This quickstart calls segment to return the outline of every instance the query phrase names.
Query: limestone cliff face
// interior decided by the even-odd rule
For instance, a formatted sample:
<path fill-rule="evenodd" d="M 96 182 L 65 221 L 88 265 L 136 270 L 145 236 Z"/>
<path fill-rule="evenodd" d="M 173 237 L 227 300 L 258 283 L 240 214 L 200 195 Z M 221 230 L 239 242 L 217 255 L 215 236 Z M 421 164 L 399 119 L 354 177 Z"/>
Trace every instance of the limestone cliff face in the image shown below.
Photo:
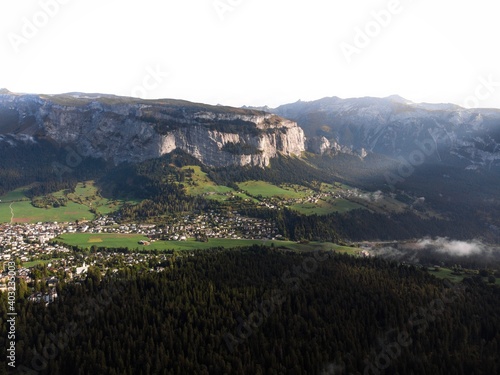
<path fill-rule="evenodd" d="M 26 134 L 50 139 L 63 145 L 72 145 L 81 155 L 99 157 L 118 163 L 127 161 L 137 162 L 169 153 L 176 149 L 180 149 L 199 159 L 204 164 L 215 167 L 248 165 L 263 167 L 269 165 L 270 159 L 279 155 L 300 155 L 305 149 L 305 138 L 302 129 L 295 123 L 272 114 L 258 111 L 206 105 L 174 100 L 144 100 L 98 95 L 72 94 L 50 96 L 20 95 L 3 92 L 0 96 L 0 134 Z"/>
<path fill-rule="evenodd" d="M 215 167 L 233 165 L 243 166 L 248 165 L 264 167 L 268 165 L 271 158 L 277 157 L 279 153 L 286 155 L 300 155 L 304 150 L 304 137 L 302 129 L 296 126 L 290 127 L 282 127 L 270 133 L 257 134 L 239 133 L 228 133 L 216 130 L 210 130 L 203 126 L 196 126 L 174 130 L 165 135 L 162 135 L 159 141 L 159 155 L 168 153 L 178 148 L 192 155 L 207 165 Z M 240 153 L 237 149 L 231 152 L 225 151 L 225 146 L 229 144 L 236 148 L 243 147 L 252 151 Z"/>

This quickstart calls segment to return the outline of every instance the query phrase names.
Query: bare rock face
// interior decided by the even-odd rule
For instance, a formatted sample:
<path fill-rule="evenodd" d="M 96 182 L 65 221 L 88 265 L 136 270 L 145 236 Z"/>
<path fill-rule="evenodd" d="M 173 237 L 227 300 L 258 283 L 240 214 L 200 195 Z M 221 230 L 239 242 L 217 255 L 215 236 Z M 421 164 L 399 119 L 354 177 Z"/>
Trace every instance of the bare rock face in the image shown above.
<path fill-rule="evenodd" d="M 197 124 L 169 131 L 160 137 L 160 154 L 169 153 L 176 149 L 180 149 L 192 155 L 206 165 L 217 167 L 233 165 L 243 166 L 247 165 L 263 167 L 269 165 L 270 159 L 280 154 L 289 156 L 294 155 L 300 155 L 305 149 L 305 138 L 302 130 L 294 123 L 287 120 L 282 120 L 274 127 L 267 128 L 258 126 L 252 131 L 248 132 L 243 129 L 239 132 L 231 131 L 227 132 Z M 253 118 L 251 122 L 258 124 L 265 118 L 273 117 L 267 114 L 262 117 Z M 241 120 L 238 116 L 226 120 L 230 122 Z"/>
<path fill-rule="evenodd" d="M 325 136 L 318 137 L 307 138 L 307 150 L 313 153 L 322 155 L 326 154 L 330 155 L 345 154 L 357 156 L 363 159 L 368 155 L 367 151 L 363 147 L 359 150 L 354 150 L 350 147 L 339 144 L 335 139 L 329 140 Z"/>
<path fill-rule="evenodd" d="M 72 145 L 83 156 L 101 157 L 117 164 L 123 162 L 137 162 L 167 154 L 176 149 L 181 149 L 207 165 L 216 167 L 229 166 L 268 166 L 271 159 L 279 155 L 300 155 L 305 149 L 305 139 L 303 131 L 296 123 L 272 114 L 259 111 L 207 105 L 175 100 L 144 100 L 106 95 L 76 93 L 60 95 L 22 95 L 6 92 L 0 95 L 0 134 L 22 134 L 49 139 L 63 145 Z"/>
<path fill-rule="evenodd" d="M 326 137 L 322 136 L 320 137 L 316 137 L 308 138 L 308 143 L 307 141 L 308 149 L 309 151 L 318 154 L 323 154 L 328 152 L 331 148 L 331 143 Z"/>

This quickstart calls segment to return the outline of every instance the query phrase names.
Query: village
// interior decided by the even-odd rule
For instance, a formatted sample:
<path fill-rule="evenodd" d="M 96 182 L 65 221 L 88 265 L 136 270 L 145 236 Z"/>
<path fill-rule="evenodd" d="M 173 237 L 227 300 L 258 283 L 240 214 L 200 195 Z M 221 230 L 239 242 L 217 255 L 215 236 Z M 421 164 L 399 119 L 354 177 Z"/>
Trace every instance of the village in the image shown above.
<path fill-rule="evenodd" d="M 264 220 L 242 216 L 235 211 L 223 213 L 212 211 L 195 215 L 185 215 L 161 225 L 128 223 L 126 224 L 118 223 L 118 219 L 110 216 L 102 216 L 92 221 L 81 221 L 61 223 L 56 222 L 28 224 L 0 224 L 0 258 L 3 262 L 0 277 L 0 291 L 6 291 L 9 278 L 5 263 L 15 261 L 17 266 L 16 276 L 17 280 L 32 286 L 33 293 L 27 298 L 34 302 L 52 303 L 57 296 L 56 287 L 59 281 L 72 282 L 84 280 L 90 267 L 95 267 L 101 274 L 114 273 L 125 267 L 139 267 L 148 272 L 158 272 L 164 269 L 160 265 L 172 256 L 172 252 L 166 251 L 161 253 L 144 251 L 139 252 L 116 250 L 88 252 L 64 244 L 57 240 L 60 235 L 68 233 L 90 233 L 139 234 L 148 237 L 149 241 L 143 241 L 137 245 L 146 245 L 155 241 L 185 241 L 189 238 L 195 238 L 200 241 L 206 241 L 211 238 L 252 239 L 274 239 L 281 238 L 274 223 Z"/>

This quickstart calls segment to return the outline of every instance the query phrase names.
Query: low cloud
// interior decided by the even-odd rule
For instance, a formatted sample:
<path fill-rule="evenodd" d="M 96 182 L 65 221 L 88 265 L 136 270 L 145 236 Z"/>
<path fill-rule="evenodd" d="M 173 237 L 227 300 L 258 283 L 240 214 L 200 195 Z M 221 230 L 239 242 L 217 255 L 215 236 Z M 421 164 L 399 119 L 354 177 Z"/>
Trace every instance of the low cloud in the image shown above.
<path fill-rule="evenodd" d="M 359 195 L 359 198 L 372 202 L 376 202 L 383 198 L 384 197 L 383 193 L 379 190 L 371 193 L 363 193 Z"/>
<path fill-rule="evenodd" d="M 439 237 L 435 239 L 426 238 L 421 240 L 416 243 L 416 247 L 420 249 L 425 249 L 431 248 L 439 252 L 457 256 L 468 256 L 477 254 L 482 253 L 489 250 L 482 242 L 476 240 L 466 241 L 451 240 L 447 238 Z"/>
<path fill-rule="evenodd" d="M 476 267 L 487 267 L 497 264 L 500 266 L 500 246 L 485 244 L 479 240 L 474 240 L 460 241 L 442 237 L 432 238 L 427 237 L 419 240 L 408 242 L 396 242 L 382 246 L 374 246 L 368 250 L 373 255 L 380 256 L 394 261 L 425 264 L 438 264 L 442 262 L 449 264 L 459 263 L 463 260 L 468 262 Z"/>

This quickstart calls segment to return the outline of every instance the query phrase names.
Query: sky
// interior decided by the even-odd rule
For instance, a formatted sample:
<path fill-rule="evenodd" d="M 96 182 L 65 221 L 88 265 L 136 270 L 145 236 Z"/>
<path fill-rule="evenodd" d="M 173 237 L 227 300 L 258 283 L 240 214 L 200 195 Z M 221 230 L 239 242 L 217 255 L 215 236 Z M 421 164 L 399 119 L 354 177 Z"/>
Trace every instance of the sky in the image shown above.
<path fill-rule="evenodd" d="M 140 0 L 0 0 L 0 86 L 15 92 L 54 94 L 68 92 L 104 93 L 145 98 L 175 98 L 211 104 L 267 106 L 274 107 L 299 100 L 309 101 L 331 96 L 344 98 L 369 96 L 382 97 L 397 94 L 415 102 L 452 103 L 467 107 L 500 107 L 500 63 L 498 1 L 491 0 L 380 0 Z"/>

